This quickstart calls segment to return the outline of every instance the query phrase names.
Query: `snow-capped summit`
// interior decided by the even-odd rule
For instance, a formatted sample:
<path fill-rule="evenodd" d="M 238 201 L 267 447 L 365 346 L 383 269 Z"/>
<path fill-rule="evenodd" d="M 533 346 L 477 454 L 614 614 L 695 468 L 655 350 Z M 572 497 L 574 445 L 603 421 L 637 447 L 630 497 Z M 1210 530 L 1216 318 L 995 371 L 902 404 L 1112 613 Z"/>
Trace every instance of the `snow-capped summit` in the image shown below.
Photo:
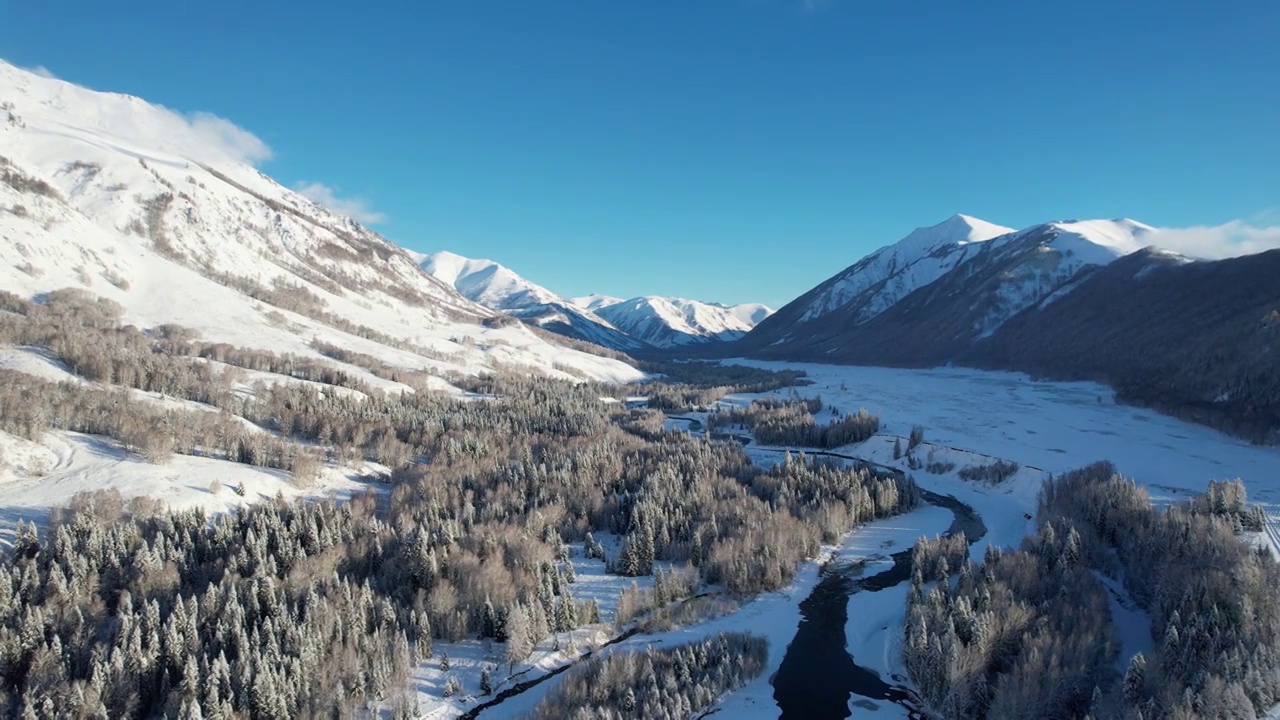
<path fill-rule="evenodd" d="M 932 226 L 918 228 L 890 247 L 902 255 L 925 254 L 939 246 L 952 245 L 963 245 L 975 242 L 980 242 L 1013 232 L 1013 229 L 998 225 L 965 214 L 955 214 L 942 222 Z"/>
<path fill-rule="evenodd" d="M 1102 267 L 1149 244 L 1156 231 L 1135 220 L 1070 220 L 1040 224 L 1018 231 L 963 215 L 956 215 L 939 224 L 915 230 L 896 243 L 882 247 L 789 304 L 764 322 L 747 338 L 749 343 L 766 345 L 801 344 L 820 337 L 831 348 L 851 328 L 873 323 L 893 309 L 889 323 L 906 324 L 909 318 L 950 318 L 951 325 L 929 330 L 942 333 L 951 341 L 988 336 L 1018 312 L 1071 291 L 1088 270 Z"/>
<path fill-rule="evenodd" d="M 809 321 L 852 303 L 858 303 L 860 309 L 855 315 L 859 321 L 869 319 L 883 311 L 914 290 L 932 282 L 972 255 L 979 243 L 1013 233 L 1012 229 L 964 215 L 957 214 L 934 226 L 918 228 L 896 243 L 880 248 L 800 298 L 804 302 L 798 318 L 802 321 Z"/>
<path fill-rule="evenodd" d="M 773 310 L 764 304 L 756 303 L 747 303 L 732 306 L 728 306 L 731 315 L 740 322 L 752 328 L 773 313 Z M 716 307 L 724 307 L 726 306 L 714 305 Z"/>
<path fill-rule="evenodd" d="M 1130 254 L 1145 247 L 1155 230 L 1150 226 L 1131 219 L 1111 220 L 1073 220 L 1048 223 L 1048 227 L 1056 231 L 1057 236 L 1051 243 L 1052 247 L 1065 253 L 1085 256 L 1082 260 L 1086 264 L 1105 265 L 1115 258 Z"/>
<path fill-rule="evenodd" d="M 592 294 L 590 295 L 570 299 L 570 302 L 576 306 L 586 310 L 595 311 L 607 306 L 614 305 L 624 302 L 625 299 L 602 294 Z"/>
<path fill-rule="evenodd" d="M 438 279 L 454 288 L 464 296 L 488 308 L 509 314 L 524 321 L 564 335 L 623 351 L 643 350 L 645 343 L 632 338 L 590 310 L 580 307 L 549 290 L 524 278 L 508 268 L 491 260 L 467 258 L 448 251 L 415 255 L 422 268 Z"/>
<path fill-rule="evenodd" d="M 563 304 L 563 299 L 551 291 L 528 280 L 493 260 L 468 258 L 446 251 L 441 251 L 423 256 L 420 265 L 427 272 L 458 290 L 464 296 L 489 308 L 499 310 L 512 310 L 539 304 Z"/>
<path fill-rule="evenodd" d="M 624 351 L 674 347 L 717 340 L 738 339 L 773 311 L 758 303 L 728 306 L 691 300 L 647 296 L 625 300 L 607 295 L 595 294 L 568 300 L 524 278 L 497 262 L 467 258 L 448 251 L 429 254 L 415 254 L 423 269 L 478 303 L 556 332 Z"/>
<path fill-rule="evenodd" d="M 275 182 L 252 165 L 270 157 L 270 149 L 255 136 L 227 121 L 205 114 L 184 115 L 134 97 L 95 91 L 53 78 L 43 77 L 0 61 L 0 258 L 0 288 L 28 297 L 63 287 L 81 288 L 122 304 L 125 322 L 146 328 L 170 322 L 200 330 L 206 339 L 240 346 L 315 356 L 313 339 L 375 355 L 396 366 L 470 372 L 515 365 L 558 376 L 632 380 L 642 375 L 623 363 L 554 345 L 519 326 L 484 327 L 493 313 L 421 270 L 413 258 L 378 234 Z M 421 355 L 404 347 L 423 347 Z"/>
<path fill-rule="evenodd" d="M 734 340 L 743 336 L 773 311 L 761 304 L 748 304 L 732 306 L 675 298 L 644 296 L 601 307 L 597 313 L 632 336 L 656 347 L 667 348 L 705 342 Z"/>

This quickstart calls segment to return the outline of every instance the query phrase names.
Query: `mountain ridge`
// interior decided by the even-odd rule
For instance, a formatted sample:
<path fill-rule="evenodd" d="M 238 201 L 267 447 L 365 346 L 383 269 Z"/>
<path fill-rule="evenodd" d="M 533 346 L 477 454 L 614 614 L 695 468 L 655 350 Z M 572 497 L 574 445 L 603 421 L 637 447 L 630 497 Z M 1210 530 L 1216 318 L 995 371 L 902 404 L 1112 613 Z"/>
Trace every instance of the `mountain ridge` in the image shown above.
<path fill-rule="evenodd" d="M 569 336 L 618 350 L 641 352 L 672 349 L 690 345 L 739 339 L 772 311 L 759 303 L 730 305 L 677 298 L 646 296 L 624 299 L 600 294 L 568 299 L 530 281 L 496 261 L 470 258 L 446 250 L 433 253 L 411 253 L 428 273 L 459 291 L 462 295 L 491 309 L 509 314 L 524 321 Z"/>

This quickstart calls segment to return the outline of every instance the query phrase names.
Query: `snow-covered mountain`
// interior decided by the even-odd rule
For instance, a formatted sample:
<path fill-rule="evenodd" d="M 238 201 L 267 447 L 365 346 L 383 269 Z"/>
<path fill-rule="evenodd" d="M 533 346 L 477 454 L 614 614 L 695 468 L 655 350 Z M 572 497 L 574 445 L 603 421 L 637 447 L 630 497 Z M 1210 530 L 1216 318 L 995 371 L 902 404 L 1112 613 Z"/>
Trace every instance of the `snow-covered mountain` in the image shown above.
<path fill-rule="evenodd" d="M 626 300 L 602 294 L 566 299 L 491 260 L 473 259 L 443 251 L 429 254 L 410 253 L 429 274 L 456 289 L 464 296 L 485 306 L 559 333 L 623 351 L 631 351 L 658 348 L 667 349 L 694 344 L 739 339 L 773 311 L 761 304 L 723 305 L 692 300 L 646 296 Z"/>
<path fill-rule="evenodd" d="M 873 323 L 891 310 L 896 323 L 906 326 L 925 321 L 924 317 L 902 317 L 910 309 L 950 318 L 958 324 L 945 328 L 944 340 L 968 340 L 989 335 L 1012 316 L 1059 293 L 1067 292 L 1087 272 L 1143 248 L 1152 228 L 1132 220 L 1100 220 L 1052 222 L 1017 231 L 958 214 L 938 225 L 917 229 L 897 243 L 879 249 L 797 299 L 760 324 L 748 340 L 757 345 L 801 344 L 820 338 L 827 351 L 840 344 L 839 336 Z"/>
<path fill-rule="evenodd" d="M 1048 222 L 1016 232 L 958 215 L 937 226 L 917 230 L 898 243 L 879 250 L 779 310 L 741 340 L 715 352 L 781 360 L 921 367 L 955 365 L 1027 372 L 1038 377 L 1108 382 L 1125 401 L 1147 405 L 1263 442 L 1280 442 L 1280 315 L 1279 250 L 1223 260 L 1194 260 L 1160 248 L 1161 232 L 1129 219 Z"/>
<path fill-rule="evenodd" d="M 95 91 L 0 64 L 0 288 L 29 297 L 57 288 L 78 287 L 121 303 L 126 321 L 144 328 L 172 322 L 200 330 L 205 338 L 241 346 L 313 355 L 312 338 L 377 356 L 392 365 L 474 373 L 503 366 L 551 374 L 622 380 L 640 377 L 631 366 L 550 343 L 521 326 L 491 322 L 494 313 L 426 273 L 405 252 L 352 219 L 343 217 L 270 179 L 249 163 L 268 154 L 260 140 L 224 120 L 206 115 L 183 115 L 130 96 Z"/>
<path fill-rule="evenodd" d="M 602 294 L 593 294 L 589 295 L 570 299 L 570 302 L 576 306 L 586 310 L 595 311 L 607 306 L 624 302 L 625 299 Z"/>
<path fill-rule="evenodd" d="M 646 344 L 627 335 L 590 310 L 579 307 L 549 290 L 526 279 L 500 264 L 490 260 L 468 258 L 446 251 L 427 254 L 414 254 L 421 267 L 431 275 L 454 288 L 464 296 L 488 308 L 509 314 L 524 321 L 564 335 L 618 350 L 631 351 L 645 348 Z"/>
<path fill-rule="evenodd" d="M 807 297 L 799 320 L 808 321 L 855 302 L 860 306 L 856 314 L 860 320 L 870 319 L 916 289 L 934 281 L 974 254 L 980 243 L 1014 232 L 1014 230 L 964 215 L 956 215 L 937 225 L 917 229 L 896 243 L 877 250 L 817 287 Z"/>
<path fill-rule="evenodd" d="M 742 337 L 773 311 L 761 304 L 745 304 L 732 306 L 675 298 L 643 296 L 624 301 L 597 305 L 596 313 L 630 335 L 658 348 L 669 348 L 716 341 L 731 341 Z"/>

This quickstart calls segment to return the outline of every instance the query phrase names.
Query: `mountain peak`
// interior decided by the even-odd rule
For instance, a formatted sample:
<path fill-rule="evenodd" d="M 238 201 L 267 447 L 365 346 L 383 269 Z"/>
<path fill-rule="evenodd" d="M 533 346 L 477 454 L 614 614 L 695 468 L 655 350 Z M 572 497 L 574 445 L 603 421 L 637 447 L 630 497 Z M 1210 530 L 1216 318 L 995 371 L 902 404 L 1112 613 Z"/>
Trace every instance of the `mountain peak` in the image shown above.
<path fill-rule="evenodd" d="M 665 348 L 719 340 L 734 340 L 741 337 L 772 312 L 768 307 L 758 304 L 729 305 L 693 300 L 650 295 L 637 297 L 599 307 L 598 314 L 613 323 L 616 327 L 653 346 Z"/>
<path fill-rule="evenodd" d="M 667 347 L 716 340 L 733 340 L 743 335 L 773 311 L 761 304 L 728 305 L 649 295 L 626 300 L 599 294 L 571 299 L 564 298 L 493 261 L 471 259 L 447 251 L 424 255 L 412 253 L 427 273 L 452 286 L 468 299 L 554 331 L 620 350 L 644 349 L 648 346 Z"/>
<path fill-rule="evenodd" d="M 625 299 L 598 293 L 588 295 L 570 299 L 570 302 L 575 306 L 588 311 L 596 311 L 604 307 L 621 303 L 625 301 Z"/>
<path fill-rule="evenodd" d="M 927 251 L 942 245 L 959 245 L 987 240 L 1014 232 L 1012 228 L 1001 226 L 965 214 L 956 214 L 933 226 L 917 228 L 896 244 L 895 247 L 905 250 Z"/>
<path fill-rule="evenodd" d="M 1062 252 L 1068 250 L 1081 257 L 1086 264 L 1105 265 L 1116 258 L 1135 252 L 1149 244 L 1152 227 L 1130 219 L 1109 220 L 1071 220 L 1048 223 L 1048 227 L 1058 236 L 1049 244 Z"/>

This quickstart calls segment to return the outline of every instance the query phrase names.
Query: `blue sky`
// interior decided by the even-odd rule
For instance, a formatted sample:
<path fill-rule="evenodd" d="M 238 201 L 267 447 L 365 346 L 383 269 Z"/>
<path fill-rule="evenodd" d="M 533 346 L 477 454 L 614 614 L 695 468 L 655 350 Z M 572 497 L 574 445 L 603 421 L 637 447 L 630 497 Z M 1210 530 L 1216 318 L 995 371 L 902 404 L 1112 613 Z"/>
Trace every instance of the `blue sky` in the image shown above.
<path fill-rule="evenodd" d="M 131 93 L 177 110 L 214 112 L 259 136 L 273 152 L 259 167 L 287 185 L 323 192 L 403 246 L 493 258 L 562 294 L 667 294 L 726 302 L 761 301 L 779 306 L 878 246 L 960 211 L 1015 228 L 1051 219 L 1128 216 L 1152 224 L 1229 235 L 1271 233 L 1280 222 L 1280 3 L 1273 2 L 879 2 L 844 0 L 492 0 L 485 2 L 248 3 L 92 2 L 41 0 L 0 6 L 0 57 L 97 89 Z"/>

